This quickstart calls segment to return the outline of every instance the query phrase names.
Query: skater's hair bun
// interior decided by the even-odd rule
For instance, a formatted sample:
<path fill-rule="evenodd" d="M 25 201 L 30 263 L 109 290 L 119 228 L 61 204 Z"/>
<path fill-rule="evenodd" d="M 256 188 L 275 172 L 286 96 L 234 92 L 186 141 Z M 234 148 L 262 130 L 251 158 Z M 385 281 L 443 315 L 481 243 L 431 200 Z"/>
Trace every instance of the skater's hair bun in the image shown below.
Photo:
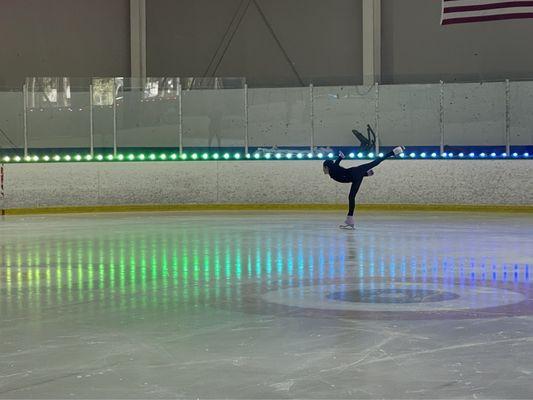
<path fill-rule="evenodd" d="M 334 162 L 331 160 L 325 160 L 323 163 L 324 168 L 325 167 L 328 167 L 329 169 L 329 167 L 334 165 Z"/>

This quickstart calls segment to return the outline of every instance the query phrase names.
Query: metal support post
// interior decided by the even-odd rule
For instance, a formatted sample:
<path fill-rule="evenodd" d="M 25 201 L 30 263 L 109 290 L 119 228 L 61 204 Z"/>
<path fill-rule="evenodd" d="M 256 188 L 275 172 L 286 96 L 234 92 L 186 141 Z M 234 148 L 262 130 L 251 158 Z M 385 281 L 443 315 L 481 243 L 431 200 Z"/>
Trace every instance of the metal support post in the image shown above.
<path fill-rule="evenodd" d="M 440 80 L 440 102 L 439 115 L 440 137 L 440 154 L 444 153 L 445 134 L 444 115 L 444 82 Z"/>

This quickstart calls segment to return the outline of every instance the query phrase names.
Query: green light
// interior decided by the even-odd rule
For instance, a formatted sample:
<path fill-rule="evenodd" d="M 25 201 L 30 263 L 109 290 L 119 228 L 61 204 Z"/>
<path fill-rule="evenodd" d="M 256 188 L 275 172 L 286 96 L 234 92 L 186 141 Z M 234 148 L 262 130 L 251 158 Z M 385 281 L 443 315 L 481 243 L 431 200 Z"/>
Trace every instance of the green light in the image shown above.
<path fill-rule="evenodd" d="M 271 154 L 270 153 L 266 153 L 265 156 L 266 159 L 270 159 L 271 158 Z"/>
<path fill-rule="evenodd" d="M 91 156 L 90 154 L 85 157 L 85 158 L 87 161 L 91 161 L 93 159 L 92 154 Z"/>
<path fill-rule="evenodd" d="M 81 161 L 82 159 L 81 155 L 77 154 L 76 156 L 75 154 L 75 160 L 77 161 Z"/>
<path fill-rule="evenodd" d="M 21 157 L 17 156 L 14 157 L 15 162 L 20 162 L 21 161 Z"/>
<path fill-rule="evenodd" d="M 131 161 L 135 159 L 135 158 L 134 154 L 129 154 L 128 157 L 129 160 Z"/>
<path fill-rule="evenodd" d="M 170 157 L 172 160 L 176 160 L 177 159 L 177 155 L 174 153 L 172 153 Z"/>
<path fill-rule="evenodd" d="M 260 154 L 259 153 L 255 153 L 254 156 L 255 159 L 259 159 L 260 158 Z"/>
<path fill-rule="evenodd" d="M 30 156 L 26 156 L 25 155 L 24 160 L 28 162 L 29 161 L 31 161 L 31 157 Z"/>
<path fill-rule="evenodd" d="M 138 158 L 140 159 L 138 160 L 145 160 L 145 155 L 143 154 L 139 154 Z"/>
<path fill-rule="evenodd" d="M 3 158 L 4 163 L 5 162 L 9 162 L 10 161 L 10 157 L 6 156 Z"/>
<path fill-rule="evenodd" d="M 252 156 L 248 153 L 245 155 L 246 159 L 250 159 L 251 157 Z"/>
<path fill-rule="evenodd" d="M 186 160 L 187 159 L 187 155 L 188 154 L 184 153 L 180 155 L 180 157 L 182 160 Z"/>
<path fill-rule="evenodd" d="M 209 155 L 207 153 L 203 153 L 202 156 L 203 159 L 206 160 L 208 159 Z"/>
<path fill-rule="evenodd" d="M 112 161 L 114 158 L 114 156 L 110 154 L 107 156 L 107 160 Z"/>
<path fill-rule="evenodd" d="M 66 155 L 64 158 L 65 161 L 71 161 L 71 156 L 70 155 Z"/>
<path fill-rule="evenodd" d="M 240 159 L 241 156 L 240 153 L 235 153 L 234 156 L 235 159 Z"/>
<path fill-rule="evenodd" d="M 39 157 L 35 155 L 35 156 L 32 157 L 32 160 L 36 162 L 39 161 Z"/>
<path fill-rule="evenodd" d="M 160 157 L 161 160 L 166 160 L 167 157 L 166 154 L 161 154 Z"/>
<path fill-rule="evenodd" d="M 156 155 L 152 153 L 152 154 L 149 155 L 149 159 L 151 160 L 155 160 L 156 159 Z"/>
<path fill-rule="evenodd" d="M 219 159 L 219 154 L 218 153 L 214 153 L 212 157 L 214 157 L 212 158 L 216 160 Z"/>
<path fill-rule="evenodd" d="M 117 155 L 117 159 L 121 161 L 124 160 L 124 156 L 122 154 L 118 154 L 120 155 Z"/>
<path fill-rule="evenodd" d="M 193 153 L 191 157 L 193 160 L 196 160 L 198 157 L 199 156 L 195 153 Z"/>
<path fill-rule="evenodd" d="M 103 160 L 103 156 L 100 154 L 96 156 L 96 158 L 98 161 L 102 161 Z"/>
<path fill-rule="evenodd" d="M 229 159 L 230 155 L 227 153 L 226 153 L 223 155 L 224 159 L 227 159 L 225 160 Z"/>

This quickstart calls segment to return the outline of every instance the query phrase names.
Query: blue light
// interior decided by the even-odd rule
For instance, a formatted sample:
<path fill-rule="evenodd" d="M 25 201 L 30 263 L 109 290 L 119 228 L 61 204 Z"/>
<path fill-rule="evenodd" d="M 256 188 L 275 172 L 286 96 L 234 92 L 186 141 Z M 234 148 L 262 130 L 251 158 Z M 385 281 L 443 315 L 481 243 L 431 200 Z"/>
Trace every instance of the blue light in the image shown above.
<path fill-rule="evenodd" d="M 372 152 L 371 151 L 368 155 L 369 158 L 374 158 L 374 153 Z"/>
<path fill-rule="evenodd" d="M 461 158 L 465 157 L 464 156 L 464 152 L 463 154 L 462 152 L 457 155 Z"/>
<path fill-rule="evenodd" d="M 492 157 L 496 157 L 496 152 L 495 154 L 494 152 L 489 155 Z"/>
<path fill-rule="evenodd" d="M 526 152 L 522 155 L 525 157 L 529 157 L 529 153 L 527 152 Z"/>
<path fill-rule="evenodd" d="M 432 158 L 436 158 L 437 156 L 437 155 L 434 151 L 431 155 Z"/>
<path fill-rule="evenodd" d="M 518 153 L 515 152 L 511 155 L 514 157 L 518 157 Z"/>
<path fill-rule="evenodd" d="M 454 157 L 454 153 L 453 152 L 449 152 L 451 153 L 448 153 L 448 157 L 454 158 L 452 157 Z"/>
<path fill-rule="evenodd" d="M 426 158 L 426 154 L 427 153 L 423 152 L 420 154 L 421 158 Z"/>
<path fill-rule="evenodd" d="M 334 154 L 330 152 L 329 154 L 328 152 L 328 158 L 333 158 L 334 156 Z"/>
<path fill-rule="evenodd" d="M 384 156 L 384 155 L 381 151 L 378 155 L 379 158 L 383 158 Z"/>
<path fill-rule="evenodd" d="M 470 154 L 469 152 L 469 157 L 474 158 L 475 157 L 475 153 L 471 152 Z"/>
<path fill-rule="evenodd" d="M 278 160 L 279 159 L 281 158 L 281 153 L 276 153 L 275 156 Z"/>
<path fill-rule="evenodd" d="M 354 158 L 355 156 L 355 155 L 353 152 L 349 154 L 350 159 L 351 158 Z"/>
<path fill-rule="evenodd" d="M 448 157 L 447 156 L 447 152 L 446 154 L 445 152 L 440 155 L 444 158 Z"/>
<path fill-rule="evenodd" d="M 363 153 L 359 152 L 357 155 L 358 158 L 362 158 L 363 157 Z"/>
<path fill-rule="evenodd" d="M 319 158 L 323 158 L 323 153 L 318 153 L 317 156 Z"/>
<path fill-rule="evenodd" d="M 482 153 L 481 152 L 479 156 L 482 158 L 483 158 L 487 155 L 483 152 Z"/>
<path fill-rule="evenodd" d="M 292 157 L 292 153 L 287 153 L 286 156 L 287 159 L 291 159 Z"/>
<path fill-rule="evenodd" d="M 506 156 L 507 158 L 507 153 L 504 152 L 504 154 L 503 152 L 501 156 L 505 158 Z"/>
<path fill-rule="evenodd" d="M 413 158 L 417 157 L 415 156 L 417 155 L 413 152 L 414 153 L 410 153 L 410 157 Z"/>
<path fill-rule="evenodd" d="M 404 158 L 405 156 L 404 152 L 403 154 L 402 152 L 400 155 L 400 158 Z"/>

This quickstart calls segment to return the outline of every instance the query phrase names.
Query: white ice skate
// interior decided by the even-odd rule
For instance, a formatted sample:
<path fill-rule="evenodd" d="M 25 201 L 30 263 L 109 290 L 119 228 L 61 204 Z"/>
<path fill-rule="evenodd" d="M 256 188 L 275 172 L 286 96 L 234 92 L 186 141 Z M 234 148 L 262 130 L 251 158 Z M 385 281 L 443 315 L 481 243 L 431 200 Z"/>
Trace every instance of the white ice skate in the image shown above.
<path fill-rule="evenodd" d="M 397 146 L 399 147 L 395 147 L 393 150 L 394 155 L 397 156 L 403 153 L 405 149 L 405 147 L 403 146 Z"/>
<path fill-rule="evenodd" d="M 345 219 L 344 224 L 339 225 L 339 228 L 347 230 L 355 230 L 355 224 L 354 217 L 352 216 L 347 216 L 346 221 Z"/>

